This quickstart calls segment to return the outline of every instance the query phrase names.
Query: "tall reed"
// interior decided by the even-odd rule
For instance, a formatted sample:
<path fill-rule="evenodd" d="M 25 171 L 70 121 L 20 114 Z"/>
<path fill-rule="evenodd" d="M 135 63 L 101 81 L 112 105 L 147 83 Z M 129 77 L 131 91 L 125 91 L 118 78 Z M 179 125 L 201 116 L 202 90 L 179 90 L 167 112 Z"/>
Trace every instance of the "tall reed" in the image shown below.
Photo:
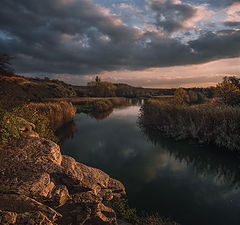
<path fill-rule="evenodd" d="M 72 121 L 74 119 L 76 111 L 76 108 L 71 104 L 73 103 L 67 102 L 62 101 L 61 102 L 57 102 L 37 103 L 31 103 L 27 106 L 30 108 L 35 109 L 46 116 L 49 120 L 49 121 L 51 128 L 55 130 L 59 128 L 65 124 Z"/>
<path fill-rule="evenodd" d="M 240 107 L 236 106 L 234 107 L 222 105 L 220 106 L 213 105 L 207 104 L 209 105 L 183 106 L 175 105 L 160 101 L 151 99 L 142 106 L 141 112 L 139 120 L 141 124 L 154 127 L 161 131 L 168 136 L 171 136 L 178 140 L 191 138 L 196 140 L 200 143 L 213 143 L 221 147 L 234 151 L 240 151 Z"/>

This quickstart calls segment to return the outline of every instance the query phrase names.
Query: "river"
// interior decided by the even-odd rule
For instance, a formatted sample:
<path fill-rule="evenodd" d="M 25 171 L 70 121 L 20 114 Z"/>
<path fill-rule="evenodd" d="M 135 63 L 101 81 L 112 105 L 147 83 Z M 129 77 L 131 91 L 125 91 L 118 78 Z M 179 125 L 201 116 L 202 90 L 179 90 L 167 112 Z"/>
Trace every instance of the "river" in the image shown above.
<path fill-rule="evenodd" d="M 81 162 L 90 166 L 98 168 L 104 171 L 114 178 L 120 180 L 126 188 L 130 206 L 146 212 L 153 213 L 157 212 L 161 215 L 169 217 L 183 225 L 240 225 L 240 160 L 239 156 L 216 152 L 212 146 L 200 146 L 193 143 L 185 142 L 176 142 L 169 138 L 163 137 L 155 131 L 148 128 L 140 128 L 137 122 L 140 105 L 133 105 L 131 106 L 115 109 L 113 111 L 95 118 L 82 113 L 76 115 L 74 122 L 60 130 L 59 134 L 62 138 L 61 150 L 63 154 L 69 155 Z"/>

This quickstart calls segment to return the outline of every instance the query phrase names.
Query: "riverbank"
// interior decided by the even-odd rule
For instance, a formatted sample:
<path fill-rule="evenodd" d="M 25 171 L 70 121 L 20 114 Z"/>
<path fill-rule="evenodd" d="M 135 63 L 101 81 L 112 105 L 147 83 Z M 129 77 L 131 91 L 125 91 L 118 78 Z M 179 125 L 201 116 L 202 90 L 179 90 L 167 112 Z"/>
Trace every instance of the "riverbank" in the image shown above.
<path fill-rule="evenodd" d="M 27 106 L 30 108 L 34 110 L 36 110 L 43 114 L 49 119 L 50 125 L 53 130 L 57 130 L 58 129 L 64 125 L 74 120 L 74 119 L 76 112 L 76 108 L 71 104 L 73 103 L 65 101 L 61 101 L 59 102 L 47 102 L 31 103 Z"/>
<path fill-rule="evenodd" d="M 139 119 L 140 125 L 146 126 L 150 126 L 158 130 L 167 136 L 173 137 L 177 140 L 188 139 L 192 139 L 202 144 L 208 144 L 212 143 L 223 149 L 230 151 L 240 151 L 240 125 L 240 108 L 237 106 L 216 105 L 210 104 L 202 104 L 190 106 L 183 105 L 181 106 L 164 101 L 160 101 L 155 99 L 151 99 L 143 105 Z"/>
<path fill-rule="evenodd" d="M 120 97 L 101 97 L 97 98 L 93 97 L 72 97 L 70 98 L 58 98 L 46 99 L 43 101 L 59 102 L 63 101 L 70 102 L 75 106 L 77 107 L 78 112 L 92 113 L 103 112 L 111 111 L 114 107 L 125 106 L 123 105 L 128 105 L 128 102 L 126 98 Z"/>
<path fill-rule="evenodd" d="M 63 102 L 59 102 L 31 103 L 23 103 L 14 107 L 13 108 L 14 103 L 9 103 L 13 106 L 8 108 L 8 105 L 1 102 L 0 107 L 0 148 L 14 143 L 21 137 L 23 130 L 22 126 L 26 125 L 27 121 L 33 124 L 36 131 L 41 137 L 49 139 L 53 141 L 58 142 L 58 138 L 56 137 L 55 133 L 60 127 L 74 120 L 76 109 L 70 102 Z M 31 129 L 30 127 L 25 129 Z"/>

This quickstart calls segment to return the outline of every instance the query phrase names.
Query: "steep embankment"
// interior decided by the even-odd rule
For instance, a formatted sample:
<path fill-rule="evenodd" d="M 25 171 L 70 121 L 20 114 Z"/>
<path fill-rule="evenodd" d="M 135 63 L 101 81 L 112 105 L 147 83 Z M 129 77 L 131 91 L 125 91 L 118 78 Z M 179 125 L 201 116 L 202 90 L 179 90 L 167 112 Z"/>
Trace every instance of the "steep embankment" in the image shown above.
<path fill-rule="evenodd" d="M 111 178 L 105 173 L 98 169 L 92 168 L 76 161 L 72 158 L 61 154 L 59 146 L 53 142 L 39 137 L 37 133 L 32 130 L 32 124 L 27 124 L 23 136 L 19 141 L 17 145 L 0 150 L 0 224 L 62 224 L 82 224 L 86 225 L 101 224 L 117 224 L 115 211 L 110 208 L 105 206 L 104 202 L 120 196 L 125 195 L 125 189 L 121 182 Z"/>

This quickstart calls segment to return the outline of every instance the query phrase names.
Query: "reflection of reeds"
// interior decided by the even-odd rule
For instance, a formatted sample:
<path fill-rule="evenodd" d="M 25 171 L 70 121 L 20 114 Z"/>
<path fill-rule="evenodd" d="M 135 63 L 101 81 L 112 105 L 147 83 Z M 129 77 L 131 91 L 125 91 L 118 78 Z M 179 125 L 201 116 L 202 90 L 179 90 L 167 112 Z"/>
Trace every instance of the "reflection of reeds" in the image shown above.
<path fill-rule="evenodd" d="M 108 110 L 110 111 L 100 112 L 91 112 L 86 114 L 92 118 L 96 119 L 97 120 L 102 120 L 108 117 L 113 111 L 113 109 Z"/>
<path fill-rule="evenodd" d="M 217 147 L 211 146 L 201 146 L 190 144 L 186 142 L 182 141 L 173 141 L 171 138 L 163 136 L 158 130 L 150 126 L 147 126 L 143 124 L 140 124 L 141 130 L 144 134 L 154 145 L 158 146 L 162 149 L 166 150 L 170 155 L 180 162 L 194 169 L 196 173 L 202 176 L 213 176 L 217 182 L 221 182 L 225 183 L 229 186 L 240 189 L 240 176 L 239 159 L 239 155 L 233 153 L 229 154 L 224 152 L 218 152 L 218 154 L 213 154 L 218 151 Z M 204 150 L 210 150 L 208 151 L 202 151 Z"/>
<path fill-rule="evenodd" d="M 45 115 L 46 115 L 49 120 L 51 128 L 55 130 L 59 128 L 65 124 L 73 120 L 75 116 L 76 110 L 74 106 L 70 102 L 66 102 L 60 101 L 62 102 L 58 102 L 34 103 L 30 103 L 29 106 L 30 108 L 37 109 L 37 110 Z"/>
<path fill-rule="evenodd" d="M 207 105 L 187 106 L 179 106 L 156 100 L 149 100 L 142 106 L 140 120 L 143 125 L 150 125 L 156 128 L 165 134 L 173 137 L 177 139 L 185 139 L 192 138 L 201 143 L 213 143 L 220 147 L 223 147 L 230 150 L 240 150 L 240 107 L 220 106 Z"/>
<path fill-rule="evenodd" d="M 77 131 L 77 128 L 75 122 L 73 121 L 71 122 L 66 124 L 60 129 L 57 130 L 56 135 L 59 139 L 60 140 L 60 144 L 63 144 L 66 140 L 71 139 L 75 138 L 74 137 L 74 135 Z"/>

